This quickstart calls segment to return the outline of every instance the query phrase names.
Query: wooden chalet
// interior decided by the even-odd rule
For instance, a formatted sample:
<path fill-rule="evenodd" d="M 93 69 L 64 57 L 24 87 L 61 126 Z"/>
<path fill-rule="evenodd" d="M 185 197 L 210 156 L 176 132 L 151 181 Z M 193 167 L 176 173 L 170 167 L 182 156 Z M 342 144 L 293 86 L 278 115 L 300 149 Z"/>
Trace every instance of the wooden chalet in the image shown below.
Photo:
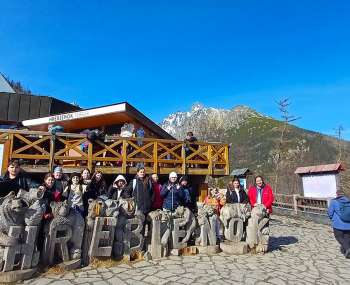
<path fill-rule="evenodd" d="M 163 175 L 167 175 L 172 171 L 181 174 L 201 176 L 204 182 L 205 175 L 221 176 L 229 174 L 229 148 L 227 144 L 216 143 L 198 142 L 198 150 L 177 140 L 128 103 L 123 103 L 44 116 L 23 121 L 23 125 L 29 127 L 30 131 L 0 129 L 0 153 L 2 153 L 2 170 L 6 171 L 8 159 L 21 159 L 25 162 L 21 167 L 28 173 L 46 173 L 56 165 L 63 165 L 65 173 L 80 171 L 84 166 L 94 171 L 99 170 L 106 174 L 115 174 L 134 175 L 138 165 L 144 165 L 148 173 L 153 172 Z M 86 134 L 80 134 L 85 129 L 98 129 L 106 133 L 105 141 L 96 141 L 88 144 L 87 150 L 83 151 L 82 146 L 87 140 Z M 131 137 L 121 137 L 121 128 L 126 124 L 132 124 L 134 128 Z M 64 127 L 64 132 L 54 133 L 48 132 L 48 124 L 54 124 Z M 184 152 L 187 146 L 194 152 L 190 156 L 186 157 Z"/>

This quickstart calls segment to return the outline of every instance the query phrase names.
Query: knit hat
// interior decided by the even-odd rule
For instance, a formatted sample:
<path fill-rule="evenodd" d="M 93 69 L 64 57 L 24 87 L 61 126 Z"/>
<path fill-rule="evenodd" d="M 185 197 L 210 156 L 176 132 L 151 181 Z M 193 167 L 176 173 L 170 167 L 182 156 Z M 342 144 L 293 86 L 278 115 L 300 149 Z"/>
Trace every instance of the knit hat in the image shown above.
<path fill-rule="evenodd" d="M 114 180 L 114 184 L 116 184 L 119 180 L 123 180 L 126 184 L 127 182 L 125 178 L 123 175 L 118 175 L 116 179 Z"/>
<path fill-rule="evenodd" d="M 61 167 L 57 167 L 54 169 L 54 173 L 57 172 L 62 172 L 62 168 Z"/>
<path fill-rule="evenodd" d="M 73 177 L 78 176 L 80 179 L 80 174 L 76 172 L 73 172 L 70 176 L 70 181 Z"/>
<path fill-rule="evenodd" d="M 169 179 L 174 177 L 177 178 L 177 176 L 176 172 L 171 172 L 169 175 Z"/>
<path fill-rule="evenodd" d="M 338 190 L 337 189 L 336 194 L 338 197 L 342 197 L 346 196 L 346 193 L 342 190 Z"/>
<path fill-rule="evenodd" d="M 180 178 L 180 182 L 185 181 L 189 182 L 188 181 L 188 177 L 184 175 Z"/>

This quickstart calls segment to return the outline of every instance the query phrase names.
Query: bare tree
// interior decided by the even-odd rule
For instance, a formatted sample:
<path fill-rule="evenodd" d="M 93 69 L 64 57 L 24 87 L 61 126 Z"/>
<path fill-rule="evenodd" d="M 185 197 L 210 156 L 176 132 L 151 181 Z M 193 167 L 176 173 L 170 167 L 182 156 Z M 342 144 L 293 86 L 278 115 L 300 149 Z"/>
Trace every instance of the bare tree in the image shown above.
<path fill-rule="evenodd" d="M 333 128 L 334 132 L 334 137 L 338 138 L 339 157 L 338 160 L 340 163 L 342 159 L 342 153 L 341 138 L 342 140 L 341 136 L 343 131 L 345 131 L 345 130 L 341 124 L 339 124 L 337 128 Z"/>
<path fill-rule="evenodd" d="M 278 189 L 279 169 L 280 164 L 282 160 L 281 158 L 284 140 L 283 140 L 286 129 L 288 124 L 301 118 L 302 117 L 297 117 L 290 115 L 287 109 L 287 107 L 292 104 L 289 102 L 290 98 L 290 97 L 283 100 L 278 101 L 274 101 L 280 106 L 279 110 L 281 111 L 281 116 L 283 123 L 284 121 L 283 127 L 280 138 L 278 144 L 276 159 L 276 163 L 275 184 L 275 193 L 277 193 Z"/>

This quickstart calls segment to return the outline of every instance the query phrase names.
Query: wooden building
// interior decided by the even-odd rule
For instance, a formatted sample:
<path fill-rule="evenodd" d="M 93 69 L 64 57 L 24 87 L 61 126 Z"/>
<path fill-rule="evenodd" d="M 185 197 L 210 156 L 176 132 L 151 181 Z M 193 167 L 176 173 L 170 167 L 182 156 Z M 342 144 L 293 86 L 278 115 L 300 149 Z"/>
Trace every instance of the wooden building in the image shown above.
<path fill-rule="evenodd" d="M 172 171 L 181 174 L 192 175 L 204 181 L 205 175 L 221 176 L 229 174 L 229 148 L 227 144 L 201 142 L 197 142 L 198 150 L 177 140 L 128 103 L 124 102 L 117 104 L 68 112 L 53 115 L 49 114 L 32 119 L 24 120 L 23 124 L 31 129 L 30 131 L 16 130 L 0 130 L 0 153 L 3 157 L 2 171 L 6 169 L 7 159 L 21 159 L 25 162 L 22 167 L 25 171 L 33 173 L 46 173 L 56 165 L 63 165 L 65 173 L 71 173 L 75 171 L 80 171 L 83 167 L 87 167 L 93 171 L 100 170 L 106 174 L 114 174 L 135 175 L 137 166 L 144 165 L 148 173 L 153 172 L 166 176 Z M 82 147 L 87 141 L 86 134 L 80 134 L 85 129 L 98 129 L 106 133 L 105 140 L 89 143 L 85 152 Z M 47 131 L 50 123 L 64 127 L 64 132 L 53 134 Z M 131 136 L 123 136 L 121 129 L 126 124 L 133 127 Z M 186 146 L 194 152 L 186 158 L 185 153 Z"/>

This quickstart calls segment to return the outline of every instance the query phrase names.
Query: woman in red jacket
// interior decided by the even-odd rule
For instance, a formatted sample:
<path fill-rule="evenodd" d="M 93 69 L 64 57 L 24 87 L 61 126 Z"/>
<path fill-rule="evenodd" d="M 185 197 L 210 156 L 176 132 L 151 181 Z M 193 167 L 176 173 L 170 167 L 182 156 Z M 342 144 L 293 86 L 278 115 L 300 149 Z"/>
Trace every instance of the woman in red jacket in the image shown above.
<path fill-rule="evenodd" d="M 255 204 L 263 204 L 269 211 L 269 213 L 272 213 L 272 204 L 274 200 L 274 197 L 271 189 L 268 185 L 264 183 L 263 178 L 261 175 L 255 177 L 255 184 L 250 187 L 248 194 L 252 208 L 253 208 Z"/>

